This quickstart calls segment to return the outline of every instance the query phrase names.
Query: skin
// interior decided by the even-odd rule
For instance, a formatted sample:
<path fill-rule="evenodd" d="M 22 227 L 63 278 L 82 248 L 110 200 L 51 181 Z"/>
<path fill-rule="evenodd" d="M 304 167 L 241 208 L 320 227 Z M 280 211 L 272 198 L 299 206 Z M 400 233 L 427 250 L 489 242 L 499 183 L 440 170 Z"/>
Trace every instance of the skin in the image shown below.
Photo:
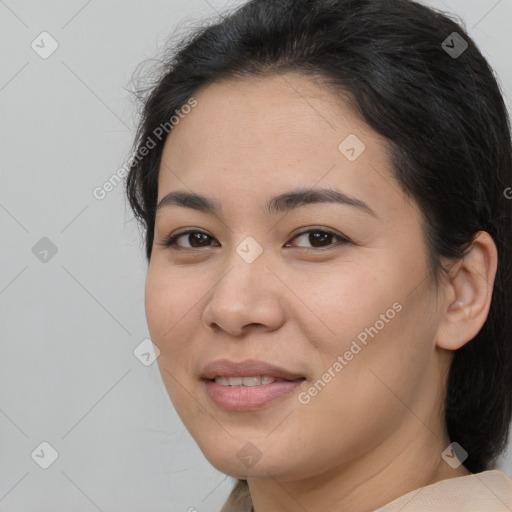
<path fill-rule="evenodd" d="M 196 93 L 197 106 L 174 127 L 165 144 L 159 178 L 158 202 L 170 191 L 196 192 L 219 200 L 223 211 L 219 216 L 175 205 L 157 210 L 155 240 L 146 280 L 145 307 L 151 338 L 160 351 L 158 362 L 167 391 L 182 421 L 212 465 L 229 476 L 247 478 L 255 511 L 372 511 L 413 490 L 438 481 L 470 474 L 462 465 L 453 470 L 440 456 L 450 443 L 443 419 L 444 383 L 454 351 L 472 339 L 481 328 L 488 314 L 497 264 L 496 246 L 487 232 L 479 232 L 467 257 L 451 266 L 451 272 L 437 291 L 428 273 L 425 242 L 419 208 L 403 192 L 393 176 L 384 140 L 352 112 L 348 105 L 317 82 L 294 72 L 260 79 L 218 82 Z M 255 358 L 304 374 L 306 381 L 294 392 L 253 411 L 231 412 L 218 408 L 206 394 L 200 376 L 205 364 L 224 357 L 236 360 Z M 314 203 L 286 213 L 268 214 L 262 209 L 268 198 L 298 187 L 330 187 L 365 201 L 375 213 L 375 217 L 350 206 L 331 203 Z M 371 326 L 398 301 L 403 307 L 306 406 L 298 401 L 299 392 L 309 389 L 348 348 L 360 332 Z M 337 148 L 349 134 L 355 134 L 367 147 L 355 161 L 349 161 Z M 342 245 L 335 236 L 317 244 L 307 235 L 294 235 L 308 227 L 333 229 L 351 242 Z M 177 250 L 159 245 L 168 235 L 194 227 L 212 237 L 199 244 L 197 235 L 180 237 Z M 263 253 L 249 265 L 235 250 L 250 235 L 262 246 Z M 250 441 L 262 456 L 249 468 L 236 454 Z"/>

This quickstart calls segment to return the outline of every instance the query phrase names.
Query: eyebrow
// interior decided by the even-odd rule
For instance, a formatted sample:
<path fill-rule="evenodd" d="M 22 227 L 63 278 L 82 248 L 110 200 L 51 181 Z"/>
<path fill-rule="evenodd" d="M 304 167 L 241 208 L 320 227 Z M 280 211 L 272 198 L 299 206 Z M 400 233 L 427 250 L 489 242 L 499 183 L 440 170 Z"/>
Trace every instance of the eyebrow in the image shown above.
<path fill-rule="evenodd" d="M 339 191 L 327 188 L 316 189 L 300 188 L 276 196 L 267 201 L 265 211 L 270 214 L 288 211 L 303 206 L 316 203 L 336 203 L 350 206 L 377 217 L 375 213 L 364 201 Z M 220 215 L 221 211 L 221 205 L 218 201 L 200 194 L 179 191 L 175 191 L 168 194 L 161 199 L 157 206 L 157 212 L 163 208 L 173 206 L 178 206 L 190 208 L 204 212 Z"/>

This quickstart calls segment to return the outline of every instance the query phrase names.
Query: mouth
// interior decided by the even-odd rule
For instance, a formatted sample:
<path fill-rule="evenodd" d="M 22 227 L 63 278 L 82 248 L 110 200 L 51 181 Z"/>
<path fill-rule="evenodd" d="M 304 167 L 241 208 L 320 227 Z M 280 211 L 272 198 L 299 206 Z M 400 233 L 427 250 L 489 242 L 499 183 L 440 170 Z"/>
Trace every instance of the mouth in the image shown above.
<path fill-rule="evenodd" d="M 233 387 L 246 387 L 265 386 L 273 383 L 286 382 L 293 382 L 305 380 L 305 377 L 294 379 L 285 379 L 285 378 L 268 375 L 264 375 L 262 376 L 217 376 L 211 379 L 203 379 L 210 382 L 214 382 L 219 385 Z"/>
<path fill-rule="evenodd" d="M 277 366 L 273 364 L 255 360 L 247 360 L 238 362 L 227 359 L 219 359 L 208 364 L 202 369 L 201 378 L 206 380 L 225 379 L 232 379 L 232 384 L 230 385 L 241 385 L 252 386 L 269 383 L 269 379 L 292 381 L 305 378 L 303 373 L 290 370 Z M 235 381 L 233 379 L 242 378 L 242 381 Z"/>
<path fill-rule="evenodd" d="M 213 404 L 224 411 L 250 411 L 259 409 L 275 401 L 289 400 L 295 390 L 305 382 L 306 378 L 303 374 L 261 361 L 249 360 L 237 362 L 226 359 L 221 359 L 206 365 L 203 369 L 201 377 L 205 393 Z"/>

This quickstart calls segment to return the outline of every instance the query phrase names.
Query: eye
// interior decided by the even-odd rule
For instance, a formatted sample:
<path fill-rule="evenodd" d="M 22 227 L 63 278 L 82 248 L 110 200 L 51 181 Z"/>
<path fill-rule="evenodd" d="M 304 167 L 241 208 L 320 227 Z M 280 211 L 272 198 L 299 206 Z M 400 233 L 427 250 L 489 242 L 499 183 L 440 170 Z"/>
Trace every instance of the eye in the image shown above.
<path fill-rule="evenodd" d="M 187 231 L 172 235 L 167 238 L 161 243 L 159 244 L 165 247 L 169 247 L 176 246 L 180 248 L 189 249 L 193 249 L 199 247 L 209 247 L 205 244 L 210 240 L 214 238 L 201 231 L 195 230 L 189 230 Z M 177 240 L 181 239 L 183 236 L 186 241 L 190 244 L 184 246 L 177 244 Z M 192 235 L 196 235 L 193 238 Z"/>
<path fill-rule="evenodd" d="M 337 245 L 342 245 L 350 242 L 348 239 L 340 234 L 324 228 L 317 228 L 313 229 L 309 229 L 296 234 L 293 239 L 301 240 L 311 244 L 313 248 L 320 248 L 324 247 L 328 248 L 333 245 L 332 240 L 337 239 L 340 243 Z M 304 247 L 307 249 L 311 248 L 311 247 Z M 288 243 L 285 247 L 290 245 Z"/>
<path fill-rule="evenodd" d="M 175 234 L 170 236 L 158 244 L 168 248 L 179 249 L 193 249 L 211 246 L 210 242 L 215 239 L 203 231 L 195 230 L 190 230 Z M 305 249 L 316 248 L 328 248 L 333 245 L 333 240 L 337 240 L 340 245 L 350 243 L 348 239 L 340 234 L 324 228 L 310 228 L 295 235 L 292 240 L 299 239 L 313 245 Z M 181 245 L 176 242 L 182 238 L 186 241 L 186 245 Z M 286 244 L 285 247 L 290 247 L 290 244 Z"/>

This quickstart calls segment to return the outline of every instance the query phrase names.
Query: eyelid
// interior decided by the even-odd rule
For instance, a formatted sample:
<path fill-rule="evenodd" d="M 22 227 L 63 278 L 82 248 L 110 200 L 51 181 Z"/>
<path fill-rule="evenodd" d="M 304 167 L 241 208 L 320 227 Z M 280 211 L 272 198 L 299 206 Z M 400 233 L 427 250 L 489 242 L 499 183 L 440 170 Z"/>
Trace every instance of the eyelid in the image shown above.
<path fill-rule="evenodd" d="M 197 250 L 197 248 L 193 248 L 181 247 L 176 244 L 176 239 L 183 235 L 199 233 L 203 234 L 209 237 L 214 240 L 216 239 L 207 232 L 200 228 L 189 227 L 187 228 L 183 228 L 183 230 L 179 230 L 164 238 L 158 245 L 161 245 L 167 248 L 178 250 Z M 171 241 L 173 242 L 171 245 Z"/>
<path fill-rule="evenodd" d="M 349 238 L 344 235 L 336 230 L 322 226 L 309 226 L 298 231 L 292 234 L 290 240 L 292 240 L 302 235 L 306 234 L 310 232 L 323 232 L 331 235 L 339 240 L 337 244 L 333 243 L 321 248 L 309 247 L 298 247 L 298 249 L 309 251 L 320 252 L 329 250 L 351 242 Z"/>
<path fill-rule="evenodd" d="M 290 241 L 302 235 L 312 232 L 323 232 L 329 234 L 338 239 L 338 243 L 333 243 L 321 248 L 309 247 L 298 247 L 296 248 L 305 251 L 321 252 L 344 245 L 349 243 L 353 243 L 349 238 L 336 230 L 323 226 L 307 226 L 309 227 L 300 228 L 300 230 L 291 234 L 289 239 Z M 156 245 L 161 245 L 167 248 L 175 250 L 194 251 L 198 249 L 205 249 L 213 246 L 208 246 L 196 248 L 181 247 L 176 244 L 176 241 L 180 236 L 194 233 L 201 233 L 207 236 L 213 240 L 217 240 L 212 235 L 200 228 L 188 227 L 173 233 L 162 240 Z M 289 245 L 288 241 L 285 245 Z"/>
<path fill-rule="evenodd" d="M 327 232 L 327 233 L 341 237 L 343 237 L 343 235 L 336 230 L 329 228 L 325 226 L 306 226 L 308 227 L 300 228 L 298 231 L 294 232 L 290 235 L 291 239 L 296 238 L 296 237 L 309 232 L 312 231 L 318 231 Z"/>

